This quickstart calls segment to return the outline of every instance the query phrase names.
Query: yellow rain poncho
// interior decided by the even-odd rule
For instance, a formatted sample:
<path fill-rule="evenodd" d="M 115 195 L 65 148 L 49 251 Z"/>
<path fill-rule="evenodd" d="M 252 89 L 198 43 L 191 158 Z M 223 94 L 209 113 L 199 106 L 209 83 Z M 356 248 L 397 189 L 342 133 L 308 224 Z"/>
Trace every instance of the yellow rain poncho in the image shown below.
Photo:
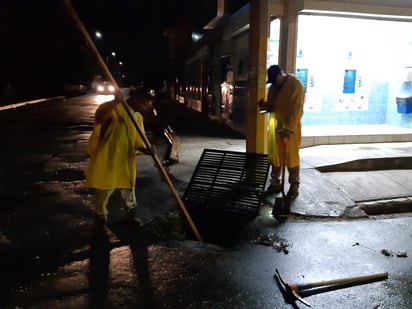
<path fill-rule="evenodd" d="M 303 84 L 293 75 L 289 75 L 279 94 L 276 97 L 275 89 L 275 85 L 272 84 L 269 89 L 268 96 L 268 101 L 272 110 L 269 117 L 268 136 L 268 160 L 275 166 L 280 166 L 284 164 L 290 168 L 299 166 L 299 149 L 301 141 L 301 119 L 303 114 L 304 92 Z M 282 129 L 287 129 L 294 132 L 290 135 L 290 139 L 287 148 L 286 162 L 283 158 L 283 144 L 275 132 Z"/>
<path fill-rule="evenodd" d="M 103 129 L 101 124 L 96 123 L 87 146 L 87 151 L 90 157 L 85 173 L 86 177 L 85 187 L 107 190 L 114 189 L 130 189 L 134 188 L 136 180 L 136 161 L 135 156 L 139 153 L 137 149 L 146 148 L 143 140 L 126 111 L 124 104 L 117 104 L 115 108 L 111 111 L 112 117 L 110 123 Z M 143 118 L 141 114 L 137 112 L 131 111 L 142 132 L 144 133 Z"/>

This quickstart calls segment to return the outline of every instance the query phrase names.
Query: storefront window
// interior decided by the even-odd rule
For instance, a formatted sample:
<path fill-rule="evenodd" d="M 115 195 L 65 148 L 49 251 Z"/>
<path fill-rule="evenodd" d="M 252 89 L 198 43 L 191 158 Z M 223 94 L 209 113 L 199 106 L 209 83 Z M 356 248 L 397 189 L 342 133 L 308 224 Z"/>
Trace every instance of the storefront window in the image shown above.
<path fill-rule="evenodd" d="M 403 118 L 397 110 L 396 99 L 405 88 L 405 81 L 412 77 L 410 73 L 412 66 L 412 22 L 398 21 L 376 20 L 357 18 L 300 15 L 298 22 L 297 56 L 296 63 L 296 75 L 303 83 L 306 91 L 305 112 L 302 124 L 311 125 L 368 124 L 383 124 L 387 123 L 401 125 L 412 121 L 412 118 Z"/>
<path fill-rule="evenodd" d="M 270 22 L 270 30 L 268 43 L 267 62 L 267 67 L 268 67 L 272 65 L 278 64 L 279 49 L 280 33 L 280 21 L 279 19 L 275 19 Z"/>

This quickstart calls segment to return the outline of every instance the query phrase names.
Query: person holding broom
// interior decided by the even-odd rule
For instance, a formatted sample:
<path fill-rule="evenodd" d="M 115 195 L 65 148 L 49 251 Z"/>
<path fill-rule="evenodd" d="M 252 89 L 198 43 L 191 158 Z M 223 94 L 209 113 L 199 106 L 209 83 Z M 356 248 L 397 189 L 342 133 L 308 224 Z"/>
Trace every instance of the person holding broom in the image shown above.
<path fill-rule="evenodd" d="M 127 214 L 126 221 L 141 226 L 143 222 L 136 214 L 137 203 L 135 194 L 136 174 L 136 162 L 135 155 L 140 154 L 152 154 L 152 149 L 147 148 L 141 134 L 145 134 L 142 115 L 138 111 L 141 105 L 145 105 L 150 98 L 143 88 L 131 91 L 126 104 L 122 103 L 124 99 L 120 92 L 116 94 L 114 100 L 104 103 L 98 107 L 95 113 L 94 128 L 88 142 L 87 151 L 90 157 L 85 173 L 85 186 L 94 190 L 94 200 L 95 206 L 94 213 L 96 225 L 107 232 L 108 206 L 109 200 L 115 190 L 119 189 Z M 126 110 L 127 108 L 142 132 L 139 133 Z"/>
<path fill-rule="evenodd" d="M 291 200 L 295 199 L 299 194 L 300 174 L 300 164 L 299 151 L 301 139 L 301 119 L 303 115 L 303 108 L 305 93 L 302 83 L 294 76 L 286 73 L 277 65 L 271 65 L 267 71 L 267 83 L 271 84 L 268 91 L 267 101 L 260 99 L 258 103 L 260 110 L 270 112 L 268 134 L 268 158 L 271 164 L 271 181 L 267 193 L 272 194 L 278 193 L 282 191 L 282 184 L 280 180 L 281 170 L 282 165 L 286 165 L 289 175 L 288 180 L 290 185 L 287 195 Z M 286 153 L 286 157 L 284 157 L 284 147 L 287 147 Z"/>

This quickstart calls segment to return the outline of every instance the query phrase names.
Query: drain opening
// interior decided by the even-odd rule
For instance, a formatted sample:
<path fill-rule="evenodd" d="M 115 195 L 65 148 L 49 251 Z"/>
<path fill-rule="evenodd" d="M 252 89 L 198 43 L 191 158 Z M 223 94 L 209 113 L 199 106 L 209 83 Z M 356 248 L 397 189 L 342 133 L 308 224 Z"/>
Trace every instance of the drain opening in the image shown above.
<path fill-rule="evenodd" d="M 412 198 L 401 198 L 399 199 L 385 200 L 369 202 L 364 202 L 359 204 L 359 207 L 368 215 L 383 215 L 388 214 L 407 213 L 412 212 Z"/>

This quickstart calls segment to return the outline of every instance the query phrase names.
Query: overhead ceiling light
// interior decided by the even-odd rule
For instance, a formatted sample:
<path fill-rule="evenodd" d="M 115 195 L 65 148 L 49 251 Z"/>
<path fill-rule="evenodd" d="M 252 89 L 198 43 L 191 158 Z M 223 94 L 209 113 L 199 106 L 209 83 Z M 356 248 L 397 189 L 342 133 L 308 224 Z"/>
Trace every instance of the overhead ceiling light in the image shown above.
<path fill-rule="evenodd" d="M 302 11 L 301 12 L 302 15 L 323 15 L 332 16 L 353 17 L 367 18 L 374 19 L 379 19 L 400 20 L 409 21 L 412 19 L 411 16 L 393 15 L 380 14 L 376 14 L 357 12 L 334 11 L 318 10 L 314 10 L 306 9 Z"/>

